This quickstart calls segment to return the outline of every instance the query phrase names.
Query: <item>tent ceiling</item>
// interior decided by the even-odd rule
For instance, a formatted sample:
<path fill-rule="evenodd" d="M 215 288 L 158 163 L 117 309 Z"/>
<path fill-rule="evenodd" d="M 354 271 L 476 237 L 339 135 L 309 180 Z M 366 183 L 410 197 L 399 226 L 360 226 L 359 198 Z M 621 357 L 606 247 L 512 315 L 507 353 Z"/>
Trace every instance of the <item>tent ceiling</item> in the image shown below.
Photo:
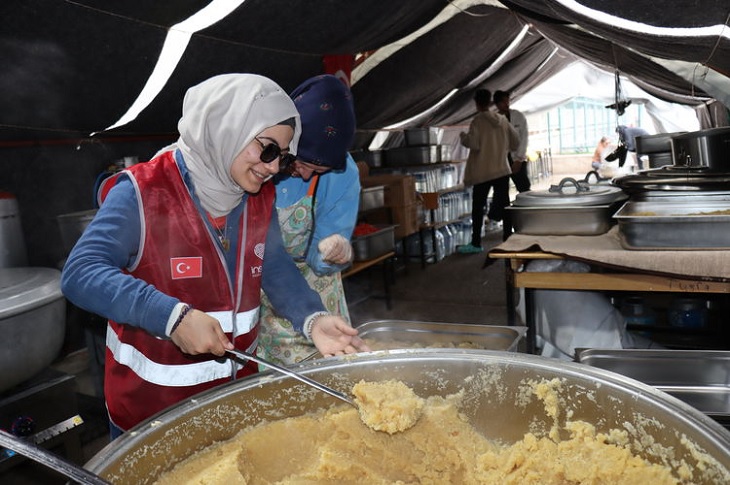
<path fill-rule="evenodd" d="M 659 98 L 695 104 L 713 97 L 730 101 L 730 89 L 723 91 L 730 69 L 730 27 L 723 31 L 730 8 L 725 0 L 681 0 L 670 3 L 632 0 L 547 0 L 540 2 L 525 0 L 415 0 L 396 2 L 381 0 L 320 0 L 315 3 L 303 0 L 246 0 L 217 22 L 193 33 L 169 79 L 147 107 L 132 121 L 110 131 L 109 135 L 175 134 L 184 90 L 208 77 L 223 72 L 255 72 L 271 77 L 289 91 L 306 78 L 322 72 L 322 56 L 330 54 L 356 54 L 375 50 L 378 62 L 364 63 L 353 87 L 359 128 L 378 129 L 415 117 L 411 124 L 448 124 L 461 122 L 473 115 L 471 97 L 475 88 L 512 89 L 518 97 L 578 57 L 611 72 L 616 68 Z M 3 27 L 0 33 L 0 49 L 5 73 L 0 78 L 0 139 L 8 141 L 83 137 L 116 123 L 135 101 L 154 71 L 170 28 L 198 18 L 200 10 L 230 6 L 232 0 L 130 0 L 111 2 L 104 0 L 4 0 L 0 5 Z M 653 61 L 694 63 L 698 72 L 708 68 L 713 75 L 694 82 Z"/>

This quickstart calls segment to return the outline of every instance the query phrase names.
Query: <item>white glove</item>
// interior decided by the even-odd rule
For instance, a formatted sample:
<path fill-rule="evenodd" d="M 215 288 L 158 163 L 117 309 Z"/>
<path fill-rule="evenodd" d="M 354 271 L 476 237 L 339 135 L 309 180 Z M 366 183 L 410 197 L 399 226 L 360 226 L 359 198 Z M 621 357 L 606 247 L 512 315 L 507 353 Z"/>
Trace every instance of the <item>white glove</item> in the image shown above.
<path fill-rule="evenodd" d="M 321 240 L 318 245 L 318 249 L 324 261 L 336 264 L 344 264 L 350 261 L 352 257 L 352 248 L 350 242 L 342 236 L 338 234 L 334 234 Z"/>

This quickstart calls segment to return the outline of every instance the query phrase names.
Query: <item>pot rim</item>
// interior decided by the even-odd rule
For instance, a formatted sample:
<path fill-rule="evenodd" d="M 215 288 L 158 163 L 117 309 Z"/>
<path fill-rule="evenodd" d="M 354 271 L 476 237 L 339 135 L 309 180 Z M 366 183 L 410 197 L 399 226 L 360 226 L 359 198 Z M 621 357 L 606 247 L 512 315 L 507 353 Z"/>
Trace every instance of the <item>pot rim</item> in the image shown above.
<path fill-rule="evenodd" d="M 0 277 L 0 320 L 6 319 L 25 312 L 39 308 L 63 297 L 60 284 L 61 272 L 53 268 L 37 267 L 20 267 L 16 268 L 4 268 Z"/>
<path fill-rule="evenodd" d="M 680 424 L 692 430 L 718 450 L 727 450 L 725 455 L 730 456 L 730 432 L 709 417 L 680 400 L 653 387 L 617 373 L 579 363 L 564 361 L 528 354 L 468 349 L 408 349 L 370 352 L 303 362 L 289 368 L 306 376 L 328 370 L 333 376 L 339 370 L 346 370 L 358 365 L 375 364 L 455 361 L 461 364 L 468 362 L 483 365 L 499 365 L 507 369 L 515 367 L 542 372 L 548 375 L 577 379 L 577 385 L 583 385 L 589 382 L 597 388 L 608 388 L 670 415 Z M 163 437 L 180 419 L 206 405 L 212 405 L 243 390 L 254 388 L 271 383 L 277 383 L 291 378 L 271 371 L 264 372 L 208 390 L 161 412 L 145 421 L 109 444 L 88 461 L 85 466 L 88 470 L 100 473 L 131 452 L 150 435 Z"/>

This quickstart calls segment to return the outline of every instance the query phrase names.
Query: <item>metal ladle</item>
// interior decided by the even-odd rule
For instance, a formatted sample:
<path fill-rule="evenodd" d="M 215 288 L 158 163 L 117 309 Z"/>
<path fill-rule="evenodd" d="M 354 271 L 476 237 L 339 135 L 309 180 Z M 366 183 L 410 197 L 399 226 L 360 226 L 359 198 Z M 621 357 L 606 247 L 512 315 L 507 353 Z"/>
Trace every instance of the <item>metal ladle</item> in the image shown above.
<path fill-rule="evenodd" d="M 24 440 L 4 431 L 0 430 L 0 446 L 4 447 L 60 473 L 74 481 L 86 485 L 110 485 L 110 483 L 101 477 L 67 460 L 44 449 L 29 441 Z"/>
<path fill-rule="evenodd" d="M 302 382 L 345 402 L 359 410 L 358 405 L 349 397 L 344 394 L 302 375 L 258 357 L 252 354 L 234 349 L 225 351 L 238 358 L 258 363 Z"/>

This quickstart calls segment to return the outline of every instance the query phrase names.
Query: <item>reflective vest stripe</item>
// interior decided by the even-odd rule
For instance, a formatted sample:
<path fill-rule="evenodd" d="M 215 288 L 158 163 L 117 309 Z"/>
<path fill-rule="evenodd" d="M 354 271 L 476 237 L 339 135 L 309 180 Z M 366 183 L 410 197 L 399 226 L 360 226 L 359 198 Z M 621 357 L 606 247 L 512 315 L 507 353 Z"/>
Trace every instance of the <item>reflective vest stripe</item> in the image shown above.
<path fill-rule="evenodd" d="M 196 363 L 175 365 L 160 364 L 151 360 L 133 346 L 120 341 L 118 335 L 109 327 L 106 338 L 106 345 L 118 363 L 127 367 L 143 380 L 156 385 L 174 387 L 181 387 L 192 386 L 224 378 L 229 378 L 242 369 L 245 363 L 240 363 L 229 360 L 218 361 L 214 360 Z M 248 333 L 258 318 L 258 309 L 236 314 L 237 331 L 235 337 Z M 233 312 L 210 312 L 209 314 L 220 322 L 224 332 L 230 333 L 233 327 Z M 254 352 L 257 346 L 256 340 L 245 350 L 250 353 Z"/>
<path fill-rule="evenodd" d="M 210 316 L 219 321 L 222 328 L 225 333 L 233 333 L 234 338 L 249 333 L 259 319 L 259 306 L 253 309 L 235 314 L 231 311 L 223 311 L 205 312 Z M 234 324 L 234 316 L 235 316 L 235 327 Z"/>

